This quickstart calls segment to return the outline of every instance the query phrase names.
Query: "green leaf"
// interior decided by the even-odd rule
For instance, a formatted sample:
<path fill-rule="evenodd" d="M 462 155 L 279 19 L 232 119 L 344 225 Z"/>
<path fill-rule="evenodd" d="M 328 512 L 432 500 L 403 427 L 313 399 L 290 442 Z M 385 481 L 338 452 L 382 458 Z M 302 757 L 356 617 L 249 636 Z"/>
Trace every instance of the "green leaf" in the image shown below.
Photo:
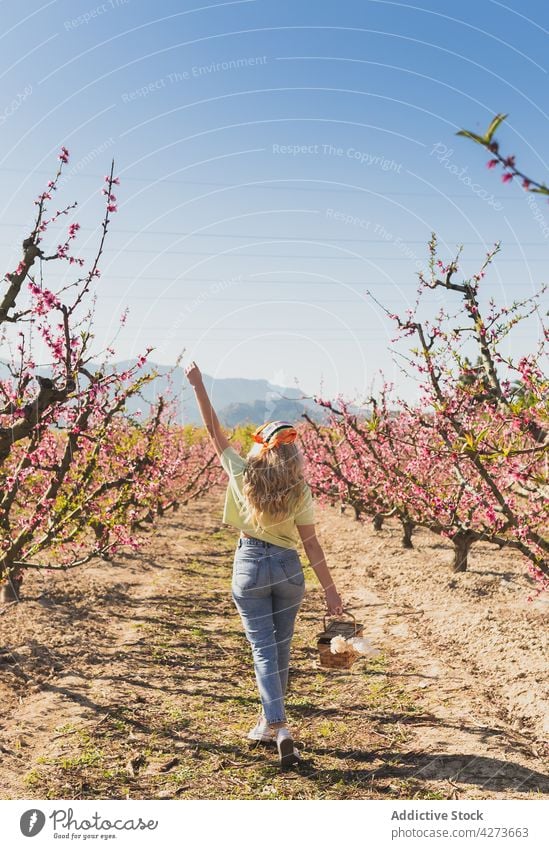
<path fill-rule="evenodd" d="M 494 134 L 499 126 L 508 116 L 508 114 L 498 113 L 492 120 L 485 134 L 482 136 L 467 130 L 461 130 L 456 133 L 456 135 L 460 135 L 469 138 L 478 143 L 484 146 L 489 146 L 492 140 Z"/>
<path fill-rule="evenodd" d="M 455 134 L 470 138 L 474 141 L 485 146 L 485 142 L 484 138 L 476 134 L 466 130 L 460 130 Z"/>
<path fill-rule="evenodd" d="M 498 113 L 491 122 L 485 135 L 484 138 L 487 143 L 490 143 L 495 132 L 499 126 L 508 116 L 508 114 Z"/>

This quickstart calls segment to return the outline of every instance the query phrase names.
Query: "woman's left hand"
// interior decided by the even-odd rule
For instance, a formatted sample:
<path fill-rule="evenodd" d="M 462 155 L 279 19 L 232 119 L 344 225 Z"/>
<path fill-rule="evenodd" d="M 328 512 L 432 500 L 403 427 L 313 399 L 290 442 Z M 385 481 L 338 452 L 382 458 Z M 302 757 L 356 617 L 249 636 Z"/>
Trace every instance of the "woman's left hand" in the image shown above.
<path fill-rule="evenodd" d="M 202 382 L 202 376 L 199 368 L 193 360 L 185 369 L 185 374 L 189 381 L 192 386 L 195 387 L 199 386 Z"/>
<path fill-rule="evenodd" d="M 329 615 L 339 615 L 343 613 L 343 604 L 342 600 L 334 586 L 333 586 L 325 590 L 325 597 Z"/>

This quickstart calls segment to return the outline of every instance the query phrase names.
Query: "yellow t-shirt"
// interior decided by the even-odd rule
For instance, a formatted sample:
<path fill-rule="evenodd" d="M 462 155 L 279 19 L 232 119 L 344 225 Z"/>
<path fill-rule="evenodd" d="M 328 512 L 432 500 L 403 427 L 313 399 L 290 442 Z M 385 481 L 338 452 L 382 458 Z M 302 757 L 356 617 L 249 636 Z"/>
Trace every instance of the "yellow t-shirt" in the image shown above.
<path fill-rule="evenodd" d="M 266 528 L 257 529 L 253 524 L 246 522 L 246 503 L 242 492 L 243 480 L 243 472 L 247 464 L 246 460 L 240 456 L 233 447 L 229 446 L 222 453 L 220 458 L 222 466 L 229 476 L 229 481 L 226 494 L 222 521 L 256 538 L 287 548 L 296 548 L 299 543 L 297 526 L 311 524 L 315 522 L 312 494 L 309 485 L 305 484 L 303 496 L 293 514 L 281 520 L 276 520 Z"/>

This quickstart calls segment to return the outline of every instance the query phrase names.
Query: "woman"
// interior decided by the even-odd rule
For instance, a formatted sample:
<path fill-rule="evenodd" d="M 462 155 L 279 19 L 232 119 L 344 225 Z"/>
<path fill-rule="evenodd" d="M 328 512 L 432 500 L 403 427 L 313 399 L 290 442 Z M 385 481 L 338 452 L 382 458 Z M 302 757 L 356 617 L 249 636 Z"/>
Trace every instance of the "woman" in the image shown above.
<path fill-rule="evenodd" d="M 251 646 L 257 683 L 263 711 L 256 725 L 247 735 L 249 739 L 277 743 L 281 766 L 287 766 L 294 762 L 296 754 L 291 733 L 286 724 L 284 701 L 288 678 L 290 645 L 297 613 L 305 592 L 303 570 L 297 550 L 298 532 L 309 560 L 324 589 L 328 612 L 334 614 L 342 613 L 342 601 L 331 578 L 322 548 L 315 534 L 314 509 L 310 487 L 304 482 L 302 457 L 295 443 L 297 432 L 289 422 L 278 421 L 268 422 L 254 432 L 255 443 L 245 460 L 238 454 L 225 437 L 204 386 L 199 368 L 193 361 L 184 371 L 194 390 L 202 418 L 229 479 L 222 522 L 234 526 L 241 531 L 233 562 L 232 595 Z"/>

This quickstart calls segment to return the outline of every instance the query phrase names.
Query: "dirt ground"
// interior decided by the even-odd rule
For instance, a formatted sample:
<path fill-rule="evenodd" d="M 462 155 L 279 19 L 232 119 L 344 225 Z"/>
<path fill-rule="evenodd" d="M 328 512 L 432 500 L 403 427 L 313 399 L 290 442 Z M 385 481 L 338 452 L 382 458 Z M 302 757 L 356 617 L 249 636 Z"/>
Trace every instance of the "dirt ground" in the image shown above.
<path fill-rule="evenodd" d="M 319 668 L 315 637 L 322 628 L 323 598 L 313 571 L 306 565 L 307 593 L 299 616 L 293 648 L 287 711 L 301 754 L 302 762 L 287 772 L 280 772 L 273 748 L 246 742 L 245 735 L 257 717 L 259 707 L 249 649 L 230 595 L 231 568 L 237 532 L 220 525 L 223 495 L 219 490 L 161 520 L 147 532 L 143 549 L 61 574 L 29 573 L 23 587 L 25 601 L 2 609 L 0 617 L 0 697 L 3 707 L 0 723 L 0 796 L 4 799 L 31 798 L 74 799 L 140 798 L 299 799 L 414 798 L 442 799 L 549 798 L 547 643 L 548 598 L 526 601 L 533 590 L 520 557 L 485 544 L 473 548 L 469 573 L 453 575 L 450 547 L 425 530 L 415 534 L 413 551 L 401 549 L 399 526 L 390 522 L 378 533 L 335 508 L 317 506 L 319 534 L 340 593 L 382 656 L 375 660 L 359 659 L 349 671 Z"/>

